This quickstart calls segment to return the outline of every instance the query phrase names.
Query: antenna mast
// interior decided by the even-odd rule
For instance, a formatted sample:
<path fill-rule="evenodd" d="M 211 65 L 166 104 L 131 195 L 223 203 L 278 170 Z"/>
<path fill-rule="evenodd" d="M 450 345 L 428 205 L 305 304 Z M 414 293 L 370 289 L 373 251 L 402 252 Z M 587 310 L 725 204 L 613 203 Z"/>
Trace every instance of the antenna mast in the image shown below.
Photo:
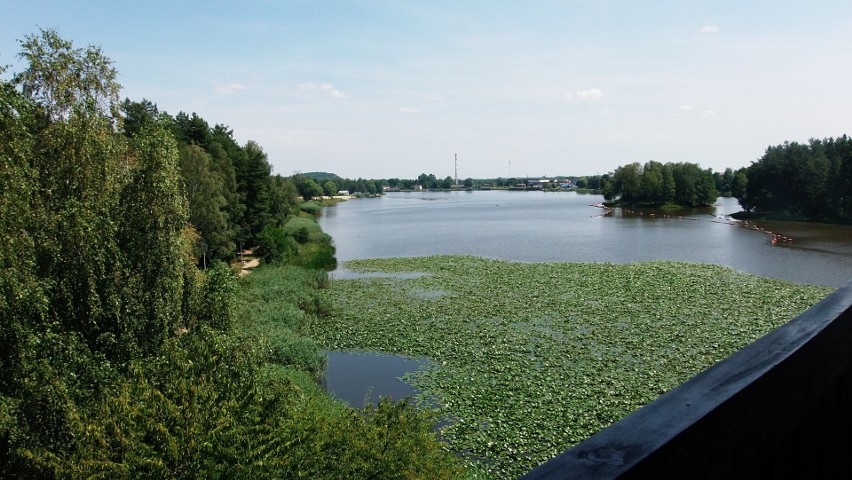
<path fill-rule="evenodd" d="M 457 159 L 457 154 L 458 153 L 454 154 L 455 158 L 455 185 L 458 185 L 458 178 Z"/>

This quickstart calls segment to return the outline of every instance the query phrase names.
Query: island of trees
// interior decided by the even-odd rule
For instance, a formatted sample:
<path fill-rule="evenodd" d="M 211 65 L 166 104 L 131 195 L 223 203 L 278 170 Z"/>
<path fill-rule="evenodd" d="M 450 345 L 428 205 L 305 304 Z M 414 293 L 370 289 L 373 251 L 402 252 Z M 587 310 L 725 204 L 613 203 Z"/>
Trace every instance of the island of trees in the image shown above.
<path fill-rule="evenodd" d="M 664 164 L 654 161 L 649 161 L 644 166 L 637 162 L 622 166 L 616 169 L 603 185 L 603 195 L 608 200 L 617 200 L 623 204 L 639 204 L 656 205 L 673 204 L 689 207 L 705 206 L 713 204 L 718 196 L 713 170 L 703 170 L 695 163 L 670 163 Z"/>

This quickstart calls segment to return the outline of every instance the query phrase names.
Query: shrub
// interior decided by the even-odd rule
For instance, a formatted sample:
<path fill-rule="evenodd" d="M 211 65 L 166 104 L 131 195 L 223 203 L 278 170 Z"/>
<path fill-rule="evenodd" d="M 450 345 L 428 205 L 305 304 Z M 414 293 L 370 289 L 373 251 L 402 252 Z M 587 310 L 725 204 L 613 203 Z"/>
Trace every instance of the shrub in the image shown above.
<path fill-rule="evenodd" d="M 316 216 L 320 214 L 322 210 L 322 206 L 316 202 L 302 202 L 300 205 L 301 212 L 302 211 Z"/>
<path fill-rule="evenodd" d="M 257 253 L 266 264 L 281 263 L 285 263 L 298 255 L 299 248 L 297 243 L 285 228 L 276 227 L 269 225 L 263 229 L 259 237 Z"/>

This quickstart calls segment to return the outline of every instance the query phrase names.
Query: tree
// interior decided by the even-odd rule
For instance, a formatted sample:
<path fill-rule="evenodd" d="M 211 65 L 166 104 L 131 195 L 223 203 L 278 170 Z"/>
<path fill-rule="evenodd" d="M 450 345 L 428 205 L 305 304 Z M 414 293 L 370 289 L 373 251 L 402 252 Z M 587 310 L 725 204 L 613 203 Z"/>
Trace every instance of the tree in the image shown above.
<path fill-rule="evenodd" d="M 223 194 L 224 190 L 220 177 L 213 169 L 212 158 L 199 146 L 195 144 L 184 144 L 179 147 L 179 163 L 189 210 L 189 221 L 199 232 L 202 240 L 213 257 L 223 259 L 229 258 L 235 250 L 234 232 L 229 226 L 226 212 L 227 200 Z"/>
<path fill-rule="evenodd" d="M 210 127 L 206 121 L 193 112 L 191 116 L 183 112 L 179 112 L 174 119 L 173 128 L 173 132 L 176 139 L 181 142 L 196 144 L 206 148 L 208 147 L 212 140 Z"/>
<path fill-rule="evenodd" d="M 338 189 L 336 183 L 330 180 L 325 181 L 322 186 L 325 196 L 333 196 L 337 195 Z"/>
<path fill-rule="evenodd" d="M 691 163 L 677 163 L 672 165 L 672 174 L 675 185 L 675 201 L 678 205 L 693 207 L 711 205 L 719 195 L 715 188 L 715 183 L 711 170 L 702 170 L 697 164 Z"/>
<path fill-rule="evenodd" d="M 66 119 L 75 111 L 113 119 L 117 117 L 120 84 L 116 82 L 117 74 L 110 59 L 103 55 L 99 47 L 91 46 L 85 49 L 75 49 L 70 41 L 63 40 L 54 29 L 42 29 L 39 35 L 28 35 L 21 43 L 22 51 L 18 56 L 27 62 L 28 68 L 13 77 L 13 83 L 21 87 L 24 95 L 32 99 L 43 108 L 49 118 L 56 120 L 61 118 Z"/>
<path fill-rule="evenodd" d="M 640 197 L 640 178 L 642 171 L 642 166 L 637 162 L 636 162 L 616 168 L 612 176 L 612 180 L 604 190 L 604 195 L 606 199 L 611 200 L 620 196 L 621 200 L 627 202 L 632 202 L 637 201 Z"/>
<path fill-rule="evenodd" d="M 0 403 L 5 404 L 5 398 L 22 387 L 23 374 L 28 355 L 32 348 L 34 333 L 39 320 L 46 318 L 50 306 L 48 293 L 39 276 L 36 267 L 36 248 L 34 231 L 41 226 L 35 224 L 30 204 L 37 189 L 38 170 L 34 166 L 35 140 L 31 130 L 40 112 L 38 106 L 14 89 L 12 84 L 0 80 L 0 193 L 0 283 L 0 342 L 4 346 L 0 351 Z M 0 423 L 0 441 L 8 437 L 13 428 L 12 421 L 4 418 Z M 0 475 L 2 471 L 2 453 L 0 453 Z"/>
<path fill-rule="evenodd" d="M 852 151 L 849 139 L 846 135 L 837 139 L 810 140 L 808 144 L 786 142 L 781 145 L 768 147 L 762 157 L 744 170 L 745 179 L 735 175 L 736 195 L 744 209 L 754 212 L 797 218 L 835 222 L 852 222 L 852 201 Z"/>
<path fill-rule="evenodd" d="M 241 227 L 246 208 L 244 201 L 244 194 L 239 191 L 235 163 L 245 154 L 233 138 L 233 132 L 223 125 L 217 124 L 211 132 L 212 142 L 207 151 L 211 155 L 213 169 L 218 173 L 222 184 L 222 193 L 226 200 L 225 212 L 228 218 L 229 229 L 231 230 L 231 238 L 238 239 L 245 238 L 241 233 Z M 234 252 L 230 256 L 221 258 L 226 260 L 232 257 Z"/>
<path fill-rule="evenodd" d="M 438 183 L 437 179 L 434 174 L 429 174 L 421 173 L 417 178 L 417 183 L 421 185 L 425 189 L 429 189 L 436 188 Z"/>
<path fill-rule="evenodd" d="M 42 477 L 56 473 L 59 458 L 77 449 L 76 440 L 85 435 L 80 420 L 86 408 L 100 401 L 129 359 L 149 352 L 171 332 L 167 327 L 161 336 L 156 325 L 179 323 L 182 314 L 183 258 L 179 235 L 187 220 L 180 210 L 183 199 L 176 168 L 156 168 L 157 164 L 167 165 L 170 136 L 150 136 L 143 130 L 130 141 L 118 134 L 117 85 L 110 60 L 93 47 L 78 50 L 51 30 L 40 35 L 27 37 L 21 57 L 29 62 L 27 69 L 0 87 L 0 161 L 3 167 L 0 177 L 2 260 L 0 337 L 4 343 L 0 381 L 0 476 Z M 15 259 L 7 257 L 6 246 L 15 248 Z"/>
<path fill-rule="evenodd" d="M 732 168 L 726 168 L 723 173 L 717 172 L 714 173 L 715 186 L 718 192 L 724 195 L 731 195 L 732 190 L 732 186 L 735 174 Z"/>
<path fill-rule="evenodd" d="M 301 176 L 297 176 L 296 181 L 296 186 L 300 194 L 305 201 L 310 200 L 316 197 L 322 196 L 324 192 L 322 187 L 317 184 L 312 178 Z"/>
<path fill-rule="evenodd" d="M 242 164 L 235 170 L 240 193 L 244 195 L 244 201 L 246 209 L 243 219 L 243 229 L 248 241 L 254 242 L 262 229 L 272 219 L 271 178 L 271 166 L 268 162 L 266 154 L 256 142 L 248 141 L 244 148 L 244 155 Z"/>
<path fill-rule="evenodd" d="M 285 224 L 289 216 L 298 209 L 299 202 L 298 198 L 299 194 L 297 189 L 291 178 L 286 178 L 279 175 L 274 175 L 271 179 L 270 201 L 271 205 L 270 213 L 272 225 L 281 226 Z"/>
<path fill-rule="evenodd" d="M 134 137 L 144 126 L 154 124 L 160 115 L 156 105 L 148 100 L 143 98 L 140 102 L 134 102 L 127 98 L 121 104 L 121 110 L 123 114 L 122 128 L 125 135 L 129 137 Z"/>
<path fill-rule="evenodd" d="M 182 322 L 181 312 L 183 281 L 181 233 L 188 220 L 188 210 L 179 172 L 177 146 L 173 138 L 162 125 L 155 125 L 144 130 L 134 138 L 133 146 L 138 154 L 138 163 L 129 182 L 122 191 L 120 205 L 123 213 L 117 233 L 120 245 L 126 257 L 127 272 L 122 283 L 129 301 L 124 303 L 123 320 L 119 334 L 121 344 L 135 346 L 137 351 L 131 351 L 132 356 L 153 354 Z"/>
<path fill-rule="evenodd" d="M 28 62 L 27 70 L 13 76 L 13 85 L 18 87 L 29 105 L 19 110 L 19 115 L 32 107 L 35 114 L 18 117 L 28 121 L 11 141 L 13 162 L 24 162 L 32 168 L 34 184 L 28 215 L 28 233 L 34 241 L 35 268 L 40 281 L 49 282 L 49 308 L 38 324 L 52 324 L 61 331 L 73 331 L 79 333 L 89 348 L 100 349 L 119 321 L 121 296 L 114 279 L 122 275 L 123 259 L 113 234 L 116 228 L 118 194 L 127 177 L 126 148 L 114 134 L 119 85 L 115 81 L 117 74 L 99 48 L 76 49 L 52 30 L 42 30 L 40 36 L 30 35 L 21 43 L 23 50 L 19 56 Z M 28 147 L 24 151 L 22 139 Z"/>
<path fill-rule="evenodd" d="M 607 200 L 618 198 L 625 203 L 646 203 L 656 205 L 671 202 L 684 206 L 694 207 L 713 204 L 718 195 L 715 186 L 712 170 L 701 170 L 697 164 L 685 163 L 668 163 L 664 165 L 657 162 L 651 161 L 642 166 L 636 162 L 617 168 L 610 179 L 606 174 L 599 180 Z"/>

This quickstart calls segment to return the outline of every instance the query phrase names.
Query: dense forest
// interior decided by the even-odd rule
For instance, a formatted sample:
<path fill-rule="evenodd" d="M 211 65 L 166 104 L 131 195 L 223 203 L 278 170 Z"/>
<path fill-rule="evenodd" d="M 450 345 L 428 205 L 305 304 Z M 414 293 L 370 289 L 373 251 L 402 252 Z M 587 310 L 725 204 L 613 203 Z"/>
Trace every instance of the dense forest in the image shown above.
<path fill-rule="evenodd" d="M 841 223 L 852 223 L 852 140 L 844 134 L 841 138 L 813 139 L 806 144 L 791 142 L 769 147 L 761 158 L 736 174 L 739 181 L 746 187 L 734 193 L 747 213 L 760 216 L 772 216 L 781 218 Z"/>
<path fill-rule="evenodd" d="M 604 197 L 608 200 L 615 200 L 627 204 L 643 204 L 654 205 L 673 204 L 690 207 L 711 205 L 718 196 L 713 170 L 703 170 L 696 163 L 663 163 L 650 161 L 642 165 L 636 162 L 618 167 L 602 185 Z"/>
<path fill-rule="evenodd" d="M 22 39 L 20 57 L 28 66 L 21 72 L 0 71 L 0 197 L 0 449 L 0 478 L 442 478 L 458 475 L 457 460 L 435 441 L 430 417 L 405 403 L 385 402 L 356 411 L 330 399 L 315 383 L 325 358 L 315 341 L 300 334 L 314 317 L 328 310 L 317 294 L 328 281 L 323 268 L 334 264 L 334 249 L 309 212 L 320 207 L 299 197 L 298 179 L 273 175 L 265 154 L 257 143 L 238 144 L 227 126 L 209 124 L 197 115 L 162 113 L 152 101 L 120 101 L 116 69 L 98 47 L 77 48 L 50 29 Z M 269 264 L 240 281 L 226 261 L 244 246 L 255 246 Z"/>

